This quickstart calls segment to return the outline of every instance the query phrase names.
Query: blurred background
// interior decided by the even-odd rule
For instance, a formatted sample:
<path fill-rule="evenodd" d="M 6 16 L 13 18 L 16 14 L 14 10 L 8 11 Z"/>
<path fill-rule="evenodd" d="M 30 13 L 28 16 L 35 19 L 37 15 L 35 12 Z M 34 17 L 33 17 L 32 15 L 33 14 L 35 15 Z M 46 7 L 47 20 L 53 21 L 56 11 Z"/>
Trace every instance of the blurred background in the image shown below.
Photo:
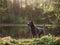
<path fill-rule="evenodd" d="M 37 27 L 43 27 L 44 23 L 45 24 L 46 32 L 46 34 L 49 34 L 50 33 L 56 36 L 60 36 L 60 0 L 0 0 L 0 37 L 9 36 L 11 36 L 17 38 L 31 38 L 32 36 L 30 31 L 27 25 L 28 21 L 31 20 L 32 20 Z"/>

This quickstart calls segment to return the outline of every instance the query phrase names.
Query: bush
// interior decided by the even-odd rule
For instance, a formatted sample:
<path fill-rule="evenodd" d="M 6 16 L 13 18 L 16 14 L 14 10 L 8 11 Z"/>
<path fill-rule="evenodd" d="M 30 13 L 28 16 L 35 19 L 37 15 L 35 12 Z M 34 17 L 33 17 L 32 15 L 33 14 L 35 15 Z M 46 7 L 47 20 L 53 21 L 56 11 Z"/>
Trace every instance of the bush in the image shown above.
<path fill-rule="evenodd" d="M 49 35 L 42 36 L 41 38 L 37 38 L 29 39 L 22 39 L 18 40 L 10 38 L 12 39 L 8 40 L 4 38 L 0 39 L 0 45 L 15 45 L 13 44 L 20 45 L 60 45 L 60 40 L 57 40 L 57 42 L 55 36 L 49 34 Z"/>
<path fill-rule="evenodd" d="M 35 42 L 34 45 L 53 45 L 55 41 L 55 36 L 49 34 L 49 35 L 44 36 L 39 39 L 36 39 L 32 42 Z"/>
<path fill-rule="evenodd" d="M 18 40 L 14 39 L 10 39 L 12 40 L 10 42 L 14 44 L 18 44 Z"/>

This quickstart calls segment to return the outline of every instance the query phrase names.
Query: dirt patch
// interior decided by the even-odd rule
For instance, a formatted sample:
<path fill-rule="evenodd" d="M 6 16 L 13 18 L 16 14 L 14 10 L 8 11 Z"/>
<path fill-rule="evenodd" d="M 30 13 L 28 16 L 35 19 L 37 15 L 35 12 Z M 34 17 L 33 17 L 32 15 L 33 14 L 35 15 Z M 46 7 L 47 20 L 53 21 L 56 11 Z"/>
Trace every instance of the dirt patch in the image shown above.
<path fill-rule="evenodd" d="M 56 37 L 56 40 L 59 40 L 60 38 L 60 37 Z"/>

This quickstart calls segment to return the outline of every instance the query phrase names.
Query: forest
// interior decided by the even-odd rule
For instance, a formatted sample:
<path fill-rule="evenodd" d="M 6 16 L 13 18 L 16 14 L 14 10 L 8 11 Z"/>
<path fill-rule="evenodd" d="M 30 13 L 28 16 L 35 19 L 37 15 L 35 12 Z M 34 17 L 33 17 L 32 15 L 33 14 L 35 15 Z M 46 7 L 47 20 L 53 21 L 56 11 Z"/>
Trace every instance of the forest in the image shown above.
<path fill-rule="evenodd" d="M 14 44 L 19 45 L 60 45 L 60 37 L 59 39 L 60 35 L 60 0 L 0 0 L 0 45 L 16 45 Z M 46 35 L 41 37 L 42 38 L 33 38 L 31 32 L 31 30 L 29 28 L 28 23 L 30 20 L 33 21 L 35 26 L 38 27 L 44 27 L 45 29 L 45 31 Z M 58 37 L 57 39 L 55 38 Z M 5 40 L 7 41 L 4 41 Z"/>

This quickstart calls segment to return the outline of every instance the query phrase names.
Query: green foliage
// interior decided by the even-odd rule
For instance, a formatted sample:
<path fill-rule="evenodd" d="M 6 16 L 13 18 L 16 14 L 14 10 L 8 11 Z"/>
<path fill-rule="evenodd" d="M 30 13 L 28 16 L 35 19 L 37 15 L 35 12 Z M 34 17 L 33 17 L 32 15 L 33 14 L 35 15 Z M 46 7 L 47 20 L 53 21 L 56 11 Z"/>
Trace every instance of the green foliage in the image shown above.
<path fill-rule="evenodd" d="M 35 43 L 33 44 L 40 45 L 53 45 L 53 44 L 55 41 L 55 36 L 53 36 L 49 34 L 49 35 L 44 36 L 39 39 L 35 39 L 34 41 Z"/>
<path fill-rule="evenodd" d="M 9 15 L 5 14 L 7 15 L 0 15 L 0 21 L 1 19 L 0 23 L 18 23 L 16 24 L 20 23 L 18 24 L 27 23 L 28 19 L 27 17 L 22 18 L 24 17 L 20 17 L 13 15 Z"/>
<path fill-rule="evenodd" d="M 11 39 L 10 42 L 14 44 L 18 44 L 18 40 L 14 39 Z"/>
<path fill-rule="evenodd" d="M 0 39 L 0 44 L 3 45 L 7 45 L 5 44 L 9 45 L 10 44 L 10 40 L 2 39 Z"/>
<path fill-rule="evenodd" d="M 16 22 L 20 24 L 25 23 L 26 24 L 28 20 L 28 18 L 26 17 L 18 17 L 16 21 L 18 21 Z"/>
<path fill-rule="evenodd" d="M 46 35 L 44 36 L 40 37 L 42 38 L 38 38 L 26 39 L 20 39 L 18 40 L 14 39 L 10 39 L 10 41 L 8 40 L 2 39 L 4 40 L 0 41 L 0 44 L 3 45 L 5 44 L 10 45 L 8 44 L 14 45 L 12 44 L 21 45 L 53 45 L 55 41 L 56 41 L 55 36 L 50 35 Z M 1 40 L 1 39 L 0 38 L 0 40 Z M 1 44 L 1 42 L 2 42 L 2 43 Z M 57 45 L 57 42 L 56 43 Z M 59 44 L 59 43 L 58 42 L 58 44 Z"/>
<path fill-rule="evenodd" d="M 53 36 L 49 34 L 50 35 L 44 36 L 40 39 L 42 43 L 48 45 L 52 45 L 56 38 Z"/>

